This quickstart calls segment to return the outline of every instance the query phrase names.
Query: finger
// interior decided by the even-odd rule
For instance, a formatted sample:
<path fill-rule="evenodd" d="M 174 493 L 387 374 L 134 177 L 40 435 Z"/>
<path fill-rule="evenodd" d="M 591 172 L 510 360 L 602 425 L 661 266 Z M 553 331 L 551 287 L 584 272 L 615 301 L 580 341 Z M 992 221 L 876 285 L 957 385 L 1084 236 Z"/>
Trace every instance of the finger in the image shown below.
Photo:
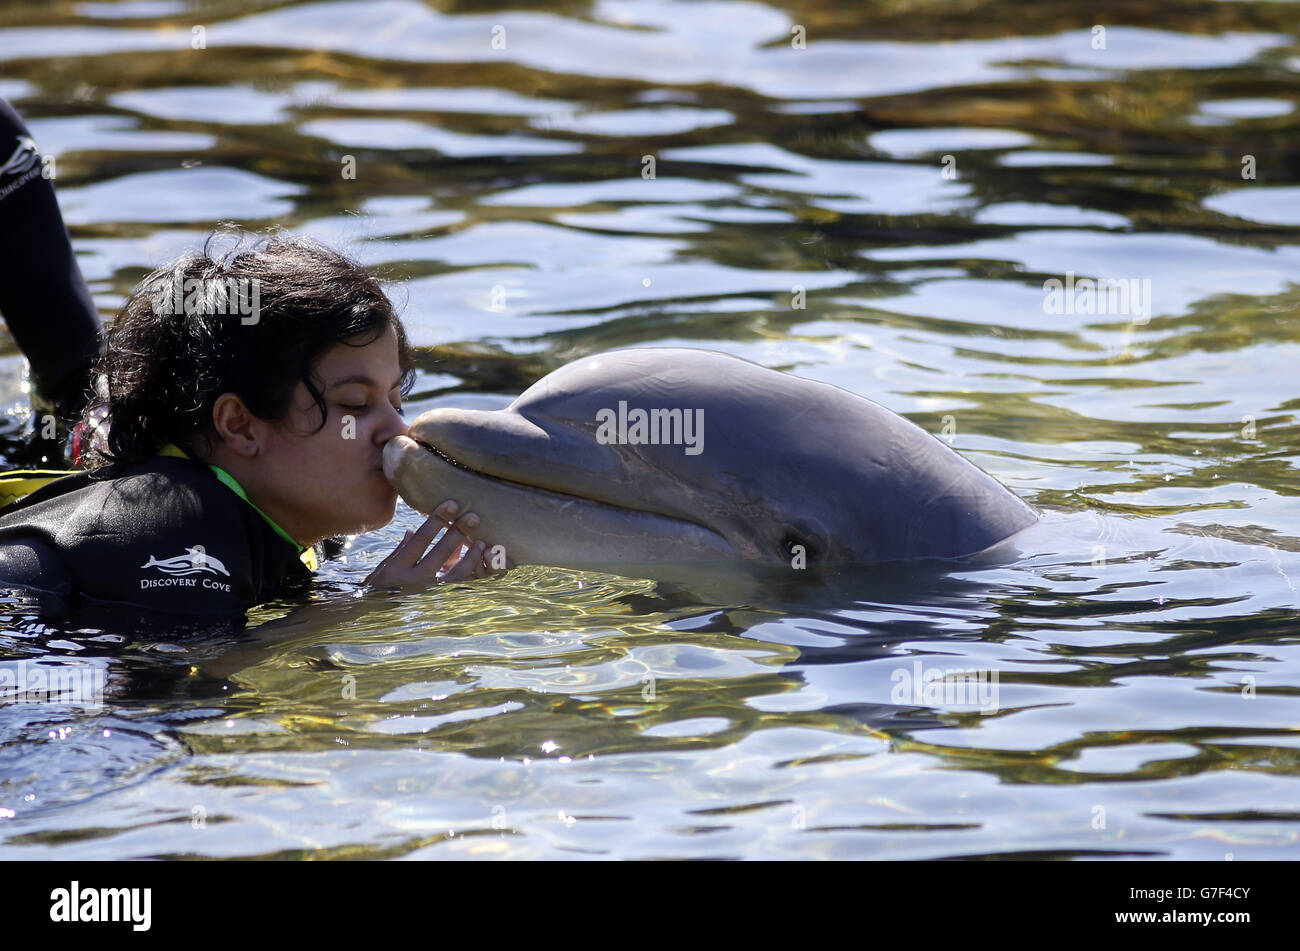
<path fill-rule="evenodd" d="M 448 525 L 448 518 L 444 518 L 444 514 L 454 514 L 457 506 L 455 502 L 449 500 L 436 507 L 434 511 L 408 540 L 404 540 L 398 550 L 403 552 L 398 561 L 405 566 L 413 568 L 419 564 L 423 555 L 438 533 Z"/>
<path fill-rule="evenodd" d="M 449 531 L 449 535 L 455 533 L 457 537 L 448 542 L 441 550 L 445 553 L 443 557 L 443 567 L 453 565 L 460 557 L 462 547 L 469 547 L 473 541 L 473 533 L 479 524 L 479 516 L 473 512 L 469 512 L 456 521 Z M 428 557 L 433 558 L 432 551 Z"/>
<path fill-rule="evenodd" d="M 473 576 L 473 568 L 477 547 L 480 543 L 476 542 L 470 546 L 469 551 L 448 569 L 438 575 L 438 580 L 444 583 L 451 582 L 458 582 L 471 580 Z"/>
<path fill-rule="evenodd" d="M 477 525 L 477 521 L 469 519 L 469 515 L 475 514 L 470 512 L 465 518 L 466 522 L 465 528 L 460 545 L 453 549 L 445 560 L 442 566 L 443 570 L 451 570 L 462 558 L 461 551 L 462 547 L 467 548 L 472 547 L 475 539 L 467 533 Z M 471 556 L 467 550 L 463 558 L 467 559 Z M 482 542 L 485 547 L 488 543 Z M 488 557 L 485 552 L 484 558 Z"/>
<path fill-rule="evenodd" d="M 445 571 L 438 574 L 437 578 L 439 582 L 446 583 L 457 582 L 466 580 L 466 563 L 462 560 Z"/>
<path fill-rule="evenodd" d="M 466 556 L 467 563 L 466 580 L 478 579 L 485 576 L 486 542 L 480 540 L 475 542 Z"/>
<path fill-rule="evenodd" d="M 439 517 L 446 523 L 450 523 L 456 514 L 459 508 L 458 503 L 454 500 L 445 500 L 435 507 L 431 514 Z"/>
<path fill-rule="evenodd" d="M 469 540 L 469 533 L 480 523 L 476 513 L 470 512 L 458 519 L 432 549 L 415 566 L 426 568 L 432 567 L 435 573 Z"/>
<path fill-rule="evenodd" d="M 434 548 L 420 561 L 417 567 L 432 568 L 435 574 L 439 571 L 449 566 L 454 567 L 461 558 L 461 551 L 464 546 L 471 545 L 473 540 L 454 527 L 449 528 L 447 532 Z"/>

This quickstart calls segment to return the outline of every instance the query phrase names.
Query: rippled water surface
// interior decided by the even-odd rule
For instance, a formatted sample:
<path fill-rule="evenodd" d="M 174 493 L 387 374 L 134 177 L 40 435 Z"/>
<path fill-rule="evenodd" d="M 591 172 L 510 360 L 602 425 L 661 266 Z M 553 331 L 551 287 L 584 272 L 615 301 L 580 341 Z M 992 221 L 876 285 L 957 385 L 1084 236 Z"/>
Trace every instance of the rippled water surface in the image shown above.
<path fill-rule="evenodd" d="M 721 349 L 877 400 L 942 438 L 1044 512 L 1010 564 L 927 577 L 887 567 L 800 590 L 724 596 L 544 567 L 404 597 L 356 597 L 361 578 L 418 519 L 409 509 L 325 567 L 310 602 L 258 608 L 244 634 L 198 637 L 58 624 L 11 597 L 0 660 L 103 672 L 105 704 L 0 704 L 0 857 L 216 857 L 1296 857 L 1300 820 L 1299 476 L 1300 8 L 1288 3 L 698 2 L 535 2 L 507 8 L 475 0 L 22 2 L 0 2 L 0 86 L 56 161 L 58 194 L 86 277 L 107 316 L 149 269 L 200 242 L 218 221 L 283 227 L 340 245 L 390 278 L 422 365 L 413 405 L 502 406 L 545 372 L 587 353 L 640 344 Z M 11 445 L 26 421 L 16 351 L 6 348 L 3 436 Z M 1077 280 L 1132 280 L 1147 305 L 1085 298 Z M 985 673 L 990 694 L 968 696 L 927 679 L 965 669 Z"/>

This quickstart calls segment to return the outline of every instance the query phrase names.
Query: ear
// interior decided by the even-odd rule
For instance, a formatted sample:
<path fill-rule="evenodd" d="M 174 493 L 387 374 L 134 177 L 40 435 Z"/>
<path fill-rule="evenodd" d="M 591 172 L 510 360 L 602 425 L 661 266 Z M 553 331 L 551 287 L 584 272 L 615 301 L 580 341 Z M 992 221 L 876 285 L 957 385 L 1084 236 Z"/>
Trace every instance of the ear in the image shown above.
<path fill-rule="evenodd" d="M 213 425 L 216 441 L 241 456 L 251 458 L 258 454 L 262 435 L 260 421 L 248 409 L 240 397 L 228 392 L 219 396 L 213 405 Z"/>

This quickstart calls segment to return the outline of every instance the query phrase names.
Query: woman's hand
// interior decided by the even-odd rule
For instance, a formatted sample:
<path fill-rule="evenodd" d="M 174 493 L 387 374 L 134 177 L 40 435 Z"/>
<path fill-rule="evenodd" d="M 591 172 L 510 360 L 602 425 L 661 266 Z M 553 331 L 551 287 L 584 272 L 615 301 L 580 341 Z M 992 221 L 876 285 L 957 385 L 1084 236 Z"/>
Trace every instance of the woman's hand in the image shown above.
<path fill-rule="evenodd" d="M 415 582 L 433 583 L 462 581 L 486 576 L 492 570 L 487 563 L 488 544 L 481 540 L 474 541 L 470 535 L 480 520 L 472 511 L 451 523 L 459 507 L 455 501 L 448 500 L 441 503 L 415 532 L 408 532 L 390 555 L 380 562 L 365 580 L 366 584 L 374 586 L 406 585 Z M 437 534 L 444 526 L 449 529 L 431 550 L 426 550 Z M 471 546 L 462 558 L 459 551 L 467 542 Z"/>

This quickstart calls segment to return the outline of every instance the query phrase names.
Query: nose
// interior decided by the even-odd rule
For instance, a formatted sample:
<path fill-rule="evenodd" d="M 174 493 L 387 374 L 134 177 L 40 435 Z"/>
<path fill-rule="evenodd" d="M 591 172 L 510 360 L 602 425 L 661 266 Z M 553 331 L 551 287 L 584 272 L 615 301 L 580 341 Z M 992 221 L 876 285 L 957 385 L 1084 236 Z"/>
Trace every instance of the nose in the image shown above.
<path fill-rule="evenodd" d="M 407 433 L 408 429 L 408 423 L 391 404 L 386 401 L 383 403 L 386 408 L 384 417 L 374 431 L 374 442 L 381 447 L 395 437 Z"/>

